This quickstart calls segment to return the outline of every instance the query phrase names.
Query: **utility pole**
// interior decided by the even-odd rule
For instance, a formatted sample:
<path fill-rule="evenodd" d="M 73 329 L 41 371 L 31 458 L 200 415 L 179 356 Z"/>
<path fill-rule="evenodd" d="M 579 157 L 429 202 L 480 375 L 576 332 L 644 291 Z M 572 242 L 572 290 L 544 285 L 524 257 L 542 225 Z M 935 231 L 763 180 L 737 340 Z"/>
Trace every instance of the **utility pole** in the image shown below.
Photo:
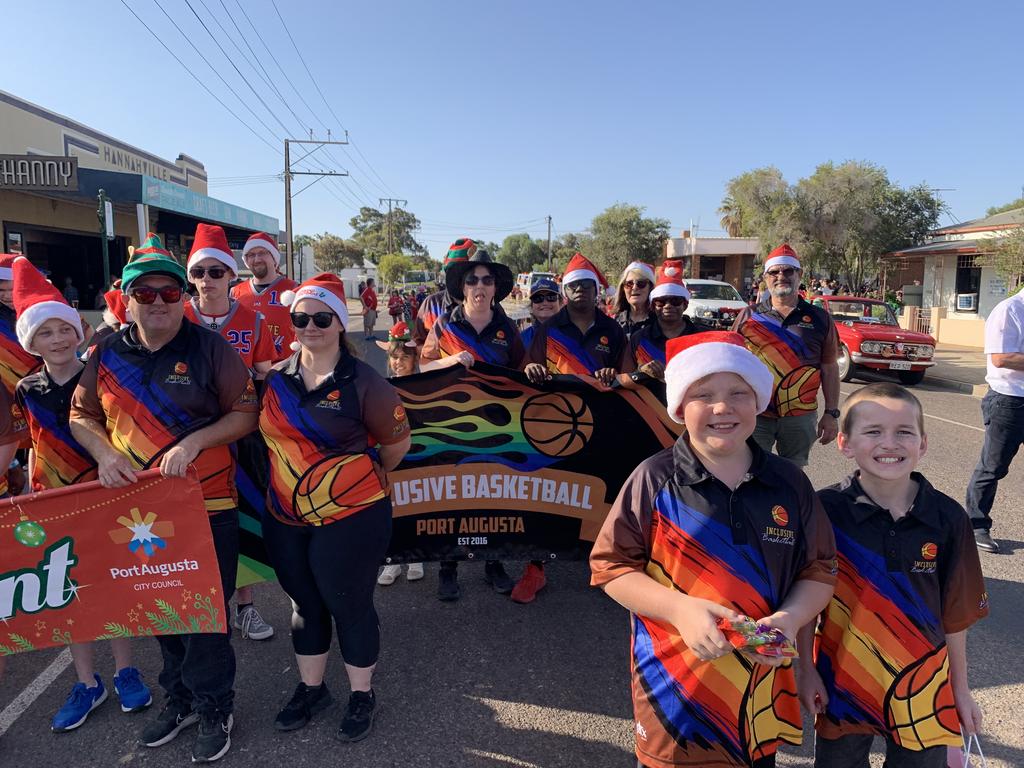
<path fill-rule="evenodd" d="M 387 222 L 388 254 L 393 253 L 392 213 L 392 205 L 399 207 L 408 206 L 408 201 L 403 199 L 389 198 L 379 198 L 380 206 L 387 202 L 388 207 Z"/>
<path fill-rule="evenodd" d="M 552 218 L 549 214 L 546 218 L 547 220 L 547 249 L 548 271 L 552 272 Z"/>
<path fill-rule="evenodd" d="M 295 278 L 295 268 L 293 260 L 292 203 L 291 176 L 317 176 L 315 180 L 295 193 L 295 197 L 323 178 L 330 176 L 349 176 L 347 171 L 291 171 L 290 144 L 307 145 L 316 145 L 295 162 L 301 162 L 319 149 L 326 145 L 348 145 L 347 130 L 345 141 L 331 140 L 330 131 L 326 140 L 315 140 L 311 131 L 309 140 L 284 139 L 284 169 L 285 203 L 286 259 L 286 273 L 289 278 Z"/>

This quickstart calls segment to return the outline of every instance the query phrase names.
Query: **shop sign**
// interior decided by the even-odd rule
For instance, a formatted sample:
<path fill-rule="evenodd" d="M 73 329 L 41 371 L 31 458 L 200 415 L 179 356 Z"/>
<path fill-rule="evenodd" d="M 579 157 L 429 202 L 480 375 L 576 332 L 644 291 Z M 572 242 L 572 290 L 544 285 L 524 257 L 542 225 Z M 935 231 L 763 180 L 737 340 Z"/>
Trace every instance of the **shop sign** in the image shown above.
<path fill-rule="evenodd" d="M 78 190 L 78 157 L 58 157 L 38 155 L 12 155 L 2 154 L 0 158 L 0 189 L 6 189 L 30 191 L 52 191 L 69 192 Z"/>
<path fill-rule="evenodd" d="M 229 225 L 244 229 L 275 233 L 278 231 L 278 220 L 274 218 L 213 198 L 194 192 L 186 187 L 164 181 L 154 177 L 143 175 L 141 179 L 142 187 L 142 202 L 147 205 L 197 218 Z"/>

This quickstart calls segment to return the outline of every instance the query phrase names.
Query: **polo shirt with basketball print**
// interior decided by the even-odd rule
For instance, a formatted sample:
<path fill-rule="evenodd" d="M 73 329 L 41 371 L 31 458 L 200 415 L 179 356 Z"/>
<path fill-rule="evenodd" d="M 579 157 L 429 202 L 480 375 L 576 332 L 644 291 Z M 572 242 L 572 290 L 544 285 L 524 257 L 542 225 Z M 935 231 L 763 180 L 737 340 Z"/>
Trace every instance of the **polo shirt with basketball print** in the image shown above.
<path fill-rule="evenodd" d="M 387 497 L 380 464 L 370 456 L 374 446 L 395 444 L 409 436 L 410 428 L 403 404 L 396 390 L 374 368 L 344 352 L 332 373 L 315 389 L 307 390 L 299 365 L 299 352 L 277 366 L 267 376 L 261 397 L 259 428 L 269 449 L 270 481 L 267 509 L 281 522 L 294 525 L 326 525 L 356 513 Z"/>
<path fill-rule="evenodd" d="M 45 368 L 26 377 L 19 382 L 16 392 L 16 400 L 26 420 L 31 439 L 34 456 L 30 481 L 33 491 L 64 487 L 75 483 L 95 480 L 97 476 L 96 463 L 71 433 L 69 420 L 72 398 L 81 376 L 81 370 L 64 384 L 55 383 Z"/>
<path fill-rule="evenodd" d="M 211 323 L 204 320 L 197 299 L 193 298 L 185 304 L 185 317 L 196 324 L 218 333 L 237 351 L 249 369 L 254 370 L 256 363 L 276 361 L 276 349 L 273 338 L 264 317 L 235 300 L 231 301 L 229 310 L 225 315 L 214 317 Z"/>
<path fill-rule="evenodd" d="M 41 359 L 28 352 L 21 346 L 16 333 L 16 316 L 14 310 L 0 302 L 0 381 L 9 398 L 13 399 L 14 392 L 19 381 L 26 376 L 40 368 L 42 364 Z"/>
<path fill-rule="evenodd" d="M 475 360 L 503 367 L 519 370 L 523 367 L 526 353 L 517 328 L 500 306 L 494 307 L 492 321 L 478 333 L 465 317 L 463 306 L 457 303 L 448 313 L 437 320 L 432 327 L 421 352 L 421 360 L 430 361 L 452 356 L 464 351 L 469 352 Z"/>
<path fill-rule="evenodd" d="M 274 361 L 277 362 L 290 356 L 291 352 L 290 345 L 295 339 L 290 317 L 290 309 L 279 301 L 285 291 L 294 291 L 299 284 L 283 275 L 278 275 L 271 283 L 258 286 L 254 283 L 254 279 L 247 280 L 234 286 L 231 291 L 231 296 L 249 309 L 263 316 L 273 340 L 275 350 Z"/>
<path fill-rule="evenodd" d="M 773 374 L 775 385 L 769 406 L 761 416 L 772 418 L 806 415 L 816 411 L 822 364 L 836 362 L 838 354 L 838 335 L 834 322 L 826 310 L 814 306 L 800 298 L 795 308 L 785 317 L 772 307 L 770 300 L 741 310 L 731 329 L 745 336 L 747 347 L 765 363 Z"/>
<path fill-rule="evenodd" d="M 816 640 L 816 665 L 829 697 L 825 713 L 817 718 L 816 729 L 822 737 L 833 738 L 861 732 L 889 736 L 906 749 L 915 750 L 961 743 L 960 726 L 950 683 L 946 635 L 962 631 L 988 614 L 988 599 L 969 517 L 960 504 L 935 489 L 921 474 L 914 472 L 919 491 L 909 512 L 898 520 L 867 496 L 855 475 L 818 493 L 835 531 L 839 570 L 834 596 L 827 607 Z"/>
<path fill-rule="evenodd" d="M 412 336 L 417 345 L 422 346 L 426 341 L 429 332 L 438 319 L 448 313 L 456 303 L 446 290 L 441 290 L 426 297 L 419 307 L 414 324 Z"/>
<path fill-rule="evenodd" d="M 136 470 L 158 465 L 164 453 L 189 434 L 212 424 L 230 412 L 256 413 L 258 405 L 252 378 L 242 359 L 220 335 L 184 319 L 178 333 L 160 349 L 152 352 L 139 343 L 135 323 L 104 340 L 90 357 L 72 399 L 71 418 L 103 423 L 113 447 L 126 456 Z M 237 492 L 234 481 L 235 467 L 229 444 L 204 449 L 194 461 L 202 487 L 206 509 L 211 515 L 237 507 Z"/>
<path fill-rule="evenodd" d="M 595 309 L 594 323 L 583 333 L 572 321 L 567 307 L 563 307 L 547 321 L 535 328 L 527 354 L 528 362 L 544 365 L 549 373 L 591 376 L 598 370 L 609 368 L 628 373 L 633 369 L 621 369 L 624 363 L 623 354 L 627 347 L 627 341 L 624 332 L 617 322 L 602 312 Z"/>
<path fill-rule="evenodd" d="M 9 395 L 4 387 L 0 387 L 0 445 L 8 445 L 13 442 L 23 441 L 27 434 L 27 425 L 21 409 Z M 0 498 L 8 495 L 7 471 L 3 471 L 0 475 Z"/>
<path fill-rule="evenodd" d="M 832 585 L 836 579 L 835 548 L 831 526 L 806 476 L 790 462 L 767 453 L 748 439 L 753 463 L 735 491 L 710 474 L 689 447 L 685 434 L 672 446 L 640 464 L 626 482 L 612 506 L 591 553 L 592 586 L 602 586 L 627 573 L 644 573 L 666 587 L 725 606 L 757 619 L 778 610 L 798 580 L 810 580 Z M 802 722 L 792 665 L 774 668 L 753 662 L 737 650 L 712 661 L 699 660 L 670 623 L 632 614 L 632 680 L 637 758 L 648 768 L 687 766 L 710 768 L 744 766 L 773 754 L 780 743 L 801 744 Z"/>

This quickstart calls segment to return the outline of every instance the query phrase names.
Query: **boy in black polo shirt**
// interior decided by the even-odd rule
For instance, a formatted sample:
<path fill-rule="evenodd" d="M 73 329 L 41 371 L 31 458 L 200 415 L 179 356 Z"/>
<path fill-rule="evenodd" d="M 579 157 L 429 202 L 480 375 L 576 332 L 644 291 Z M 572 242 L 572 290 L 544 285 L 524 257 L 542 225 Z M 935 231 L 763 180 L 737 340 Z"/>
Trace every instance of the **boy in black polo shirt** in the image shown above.
<path fill-rule="evenodd" d="M 843 454 L 857 462 L 858 470 L 841 483 L 818 492 L 834 527 L 839 563 L 839 579 L 818 631 L 816 661 L 812 660 L 813 623 L 800 631 L 799 690 L 801 702 L 816 718 L 815 766 L 819 768 L 867 768 L 873 734 L 886 738 L 886 767 L 941 768 L 946 765 L 946 747 L 961 744 L 961 731 L 971 735 L 980 729 L 982 716 L 967 684 L 966 629 L 988 613 L 988 601 L 968 515 L 956 501 L 935 490 L 923 476 L 913 471 L 927 448 L 921 405 L 914 395 L 894 383 L 875 383 L 853 393 L 844 405 L 837 444 Z"/>

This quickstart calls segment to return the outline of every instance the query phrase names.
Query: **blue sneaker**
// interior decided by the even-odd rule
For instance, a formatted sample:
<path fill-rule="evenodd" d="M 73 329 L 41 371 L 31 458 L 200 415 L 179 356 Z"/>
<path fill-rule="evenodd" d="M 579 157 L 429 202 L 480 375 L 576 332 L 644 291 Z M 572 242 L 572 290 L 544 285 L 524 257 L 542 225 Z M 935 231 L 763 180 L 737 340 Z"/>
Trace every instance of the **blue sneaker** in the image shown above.
<path fill-rule="evenodd" d="M 114 678 L 114 686 L 123 712 L 128 713 L 142 712 L 152 704 L 152 698 L 150 690 L 142 681 L 140 673 L 135 667 L 126 667 L 116 674 Z"/>
<path fill-rule="evenodd" d="M 89 687 L 80 682 L 74 685 L 65 703 L 54 717 L 51 723 L 51 731 L 56 732 L 66 732 L 77 728 L 85 722 L 91 712 L 106 700 L 108 694 L 99 676 L 94 674 L 96 685 Z"/>

